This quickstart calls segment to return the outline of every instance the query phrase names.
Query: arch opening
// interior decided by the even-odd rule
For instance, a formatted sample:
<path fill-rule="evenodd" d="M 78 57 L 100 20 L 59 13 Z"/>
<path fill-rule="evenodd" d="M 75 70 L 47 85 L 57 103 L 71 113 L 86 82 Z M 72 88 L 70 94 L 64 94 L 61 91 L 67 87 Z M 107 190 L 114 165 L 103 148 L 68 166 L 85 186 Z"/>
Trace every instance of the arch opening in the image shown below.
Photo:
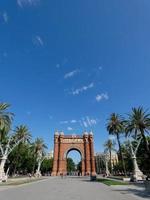
<path fill-rule="evenodd" d="M 67 175 L 72 176 L 80 176 L 82 171 L 81 160 L 82 162 L 82 154 L 80 150 L 75 148 L 73 148 L 69 149 L 66 153 L 67 171 Z"/>

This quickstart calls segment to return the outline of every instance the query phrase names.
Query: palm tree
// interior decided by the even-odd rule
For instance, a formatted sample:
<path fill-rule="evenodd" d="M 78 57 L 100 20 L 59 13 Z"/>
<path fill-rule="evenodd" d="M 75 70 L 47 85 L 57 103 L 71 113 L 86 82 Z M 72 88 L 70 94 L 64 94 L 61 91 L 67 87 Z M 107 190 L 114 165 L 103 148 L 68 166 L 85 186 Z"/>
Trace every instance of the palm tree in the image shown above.
<path fill-rule="evenodd" d="M 17 151 L 15 152 L 20 152 L 20 150 L 25 146 L 22 146 L 26 143 L 30 143 L 31 137 L 31 135 L 27 126 L 23 125 L 19 125 L 21 126 L 17 126 L 14 131 L 14 140 L 12 141 L 20 141 L 20 142 L 16 148 L 18 149 L 16 149 Z M 20 159 L 21 159 L 19 155 L 19 153 L 16 154 L 15 164 L 13 172 L 14 174 L 16 173 L 17 163 L 20 163 Z"/>
<path fill-rule="evenodd" d="M 36 158 L 36 162 L 37 160 L 38 166 L 36 171 L 36 175 L 39 176 L 41 175 L 40 170 L 41 165 L 45 157 L 45 150 L 47 147 L 45 144 L 43 139 L 41 138 L 37 138 L 34 143 L 33 145 L 34 151 Z"/>
<path fill-rule="evenodd" d="M 149 143 L 146 137 L 146 133 L 149 133 L 150 127 L 150 113 L 147 112 L 147 110 L 144 110 L 143 107 L 139 107 L 137 108 L 132 108 L 132 110 L 131 114 L 128 115 L 128 120 L 124 121 L 126 122 L 126 130 L 125 128 L 126 134 L 127 136 L 134 135 L 135 138 L 142 137 L 144 143 L 150 159 L 150 150 Z"/>
<path fill-rule="evenodd" d="M 34 145 L 35 153 L 38 154 L 39 152 L 44 153 L 46 148 L 48 147 L 46 146 L 43 139 L 41 138 L 36 138 L 35 143 L 34 141 Z"/>
<path fill-rule="evenodd" d="M 115 113 L 112 113 L 109 119 L 108 118 L 107 130 L 111 136 L 112 135 L 113 135 L 117 137 L 117 140 L 119 148 L 119 152 L 122 163 L 123 168 L 124 172 L 125 176 L 126 174 L 126 170 L 124 161 L 123 156 L 121 145 L 120 138 L 120 133 L 121 135 L 124 131 L 124 122 L 123 118 L 119 115 Z"/>
<path fill-rule="evenodd" d="M 139 168 L 136 155 L 137 155 L 137 152 L 142 139 L 142 138 L 137 139 L 139 140 L 135 140 L 133 141 L 131 140 L 135 138 L 131 138 L 129 139 L 128 137 L 127 146 L 129 147 L 129 151 L 133 164 L 133 173 L 132 178 L 131 180 L 135 181 L 142 180 L 143 178 L 143 173 Z"/>
<path fill-rule="evenodd" d="M 115 150 L 114 146 L 115 148 L 115 143 L 110 139 L 109 139 L 105 142 L 104 146 L 105 148 L 105 152 L 108 152 L 109 153 L 110 163 L 110 172 L 112 172 L 112 151 L 116 151 Z"/>
<path fill-rule="evenodd" d="M 30 143 L 31 137 L 31 135 L 29 131 L 27 126 L 23 125 L 19 125 L 21 126 L 17 126 L 14 132 L 15 132 L 15 136 L 17 140 L 21 140 L 22 138 L 22 143 L 28 142 L 29 143 Z"/>
<path fill-rule="evenodd" d="M 15 129 L 14 133 L 11 132 L 11 126 L 14 114 L 7 111 L 7 110 L 10 106 L 9 104 L 5 103 L 0 103 L 0 181 L 7 178 L 7 177 L 4 171 L 4 168 L 9 155 L 13 150 L 19 143 L 29 139 L 30 135 L 27 128 L 26 127 L 22 125 L 20 126 Z"/>
<path fill-rule="evenodd" d="M 7 110 L 10 106 L 9 104 L 5 103 L 0 103 L 0 182 L 1 182 L 3 177 L 5 176 L 4 170 L 5 162 L 6 164 L 7 155 L 6 155 L 8 151 L 8 138 L 9 138 L 8 134 L 11 128 L 11 126 L 13 118 L 13 113 L 8 112 Z"/>
<path fill-rule="evenodd" d="M 9 104 L 5 103 L 0 103 L 0 141 L 2 141 L 8 133 L 11 127 L 12 122 L 13 118 L 13 113 L 7 112 L 7 110 L 10 106 Z"/>

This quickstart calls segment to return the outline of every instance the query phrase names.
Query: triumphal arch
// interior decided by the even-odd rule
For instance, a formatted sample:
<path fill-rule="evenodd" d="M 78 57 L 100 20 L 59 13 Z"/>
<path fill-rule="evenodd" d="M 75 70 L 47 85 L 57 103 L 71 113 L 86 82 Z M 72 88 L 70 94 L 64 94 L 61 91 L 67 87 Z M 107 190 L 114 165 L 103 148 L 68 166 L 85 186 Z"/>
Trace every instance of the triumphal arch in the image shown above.
<path fill-rule="evenodd" d="M 94 176 L 96 175 L 95 168 L 94 148 L 93 135 L 93 134 L 91 131 L 90 133 L 84 132 L 83 135 L 74 135 L 76 134 L 70 135 L 64 135 L 64 133 L 62 132 L 55 132 L 54 139 L 54 158 L 53 165 L 52 176 L 58 176 L 62 174 L 65 175 L 67 174 L 67 157 L 68 153 L 72 150 L 75 150 L 79 152 L 81 156 L 82 170 L 82 176 L 86 175 L 90 175 Z"/>

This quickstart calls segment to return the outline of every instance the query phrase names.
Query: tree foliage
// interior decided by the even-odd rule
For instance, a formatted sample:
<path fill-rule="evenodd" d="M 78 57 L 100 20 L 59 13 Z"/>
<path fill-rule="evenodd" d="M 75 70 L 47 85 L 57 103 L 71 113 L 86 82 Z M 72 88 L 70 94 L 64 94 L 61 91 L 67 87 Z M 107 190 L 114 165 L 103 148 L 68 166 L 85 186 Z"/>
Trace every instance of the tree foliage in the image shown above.
<path fill-rule="evenodd" d="M 67 172 L 70 172 L 75 171 L 75 164 L 72 158 L 67 158 Z"/>
<path fill-rule="evenodd" d="M 48 158 L 46 159 L 42 162 L 41 169 L 41 173 L 44 174 L 48 174 L 46 175 L 51 174 L 53 165 L 53 158 L 49 159 Z"/>
<path fill-rule="evenodd" d="M 150 113 L 147 112 L 147 110 L 144 110 L 143 107 L 139 107 L 137 108 L 132 108 L 132 112 L 128 115 L 128 119 L 125 121 L 126 125 L 125 131 L 127 136 L 134 136 L 136 140 L 137 139 L 140 137 L 142 137 L 145 145 L 146 150 L 149 156 L 149 160 L 150 158 L 150 154 L 149 141 L 147 139 L 146 134 L 149 133 L 150 129 Z"/>
<path fill-rule="evenodd" d="M 2 142 L 3 138 L 4 140 L 7 133 L 8 133 L 11 127 L 12 122 L 14 114 L 10 112 L 7 111 L 7 110 L 10 106 L 9 104 L 5 103 L 0 103 L 0 139 Z"/>
<path fill-rule="evenodd" d="M 105 142 L 104 146 L 105 148 L 105 152 L 107 153 L 108 151 L 109 155 L 109 158 L 110 172 L 112 172 L 112 151 L 116 151 L 115 148 L 115 142 L 113 140 L 109 139 Z"/>
<path fill-rule="evenodd" d="M 150 167 L 150 139 L 149 135 L 150 129 L 150 113 L 142 107 L 141 106 L 136 108 L 132 108 L 131 112 L 126 116 L 128 117 L 123 118 L 119 115 L 114 113 L 112 113 L 108 121 L 107 128 L 109 134 L 116 135 L 119 146 L 118 156 L 122 153 L 127 171 L 130 172 L 133 170 L 133 167 L 131 151 L 131 145 L 133 148 L 137 146 L 137 151 L 135 155 L 134 156 L 140 169 L 145 173 L 145 174 L 150 173 L 149 165 Z M 119 160 L 118 164 L 114 167 L 114 171 L 122 171 L 120 159 Z M 123 139 L 121 140 L 125 142 L 121 145 L 119 136 L 121 133 L 124 138 L 124 140 Z M 129 140 L 130 145 L 126 142 L 124 141 Z M 136 145 L 139 144 L 138 146 Z"/>
<path fill-rule="evenodd" d="M 112 135 L 116 136 L 119 148 L 119 158 L 121 158 L 121 162 L 120 166 L 122 165 L 123 170 L 125 175 L 126 175 L 126 169 L 123 155 L 121 145 L 120 139 L 120 135 L 124 133 L 124 121 L 123 117 L 118 114 L 114 113 L 113 112 L 108 120 L 107 128 L 107 132 L 108 131 L 110 135 Z"/>

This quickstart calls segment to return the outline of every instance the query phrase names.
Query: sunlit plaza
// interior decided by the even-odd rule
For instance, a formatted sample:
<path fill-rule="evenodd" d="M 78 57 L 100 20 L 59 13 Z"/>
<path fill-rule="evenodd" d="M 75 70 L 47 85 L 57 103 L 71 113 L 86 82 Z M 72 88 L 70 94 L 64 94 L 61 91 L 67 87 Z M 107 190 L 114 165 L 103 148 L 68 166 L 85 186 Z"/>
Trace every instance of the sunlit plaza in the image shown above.
<path fill-rule="evenodd" d="M 7 187 L 1 188 L 0 189 L 0 198 L 4 200 L 11 200 L 13 199 L 18 200 L 23 199 L 21 200 L 26 200 L 30 199 L 35 200 L 46 200 L 51 199 L 56 200 L 60 199 L 68 200 L 72 199 L 77 200 L 83 199 L 81 200 L 91 200 L 89 199 L 100 200 L 98 199 L 106 200 L 109 198 L 117 200 L 136 200 L 149 199 L 149 197 L 147 193 L 146 194 L 143 187 L 133 186 L 113 186 L 109 187 L 101 183 L 96 182 L 92 183 L 90 182 L 89 178 L 69 177 L 64 177 L 63 179 L 59 177 L 49 177 L 51 178 L 34 183 L 22 186 L 16 187 L 12 187 L 8 189 Z"/>

